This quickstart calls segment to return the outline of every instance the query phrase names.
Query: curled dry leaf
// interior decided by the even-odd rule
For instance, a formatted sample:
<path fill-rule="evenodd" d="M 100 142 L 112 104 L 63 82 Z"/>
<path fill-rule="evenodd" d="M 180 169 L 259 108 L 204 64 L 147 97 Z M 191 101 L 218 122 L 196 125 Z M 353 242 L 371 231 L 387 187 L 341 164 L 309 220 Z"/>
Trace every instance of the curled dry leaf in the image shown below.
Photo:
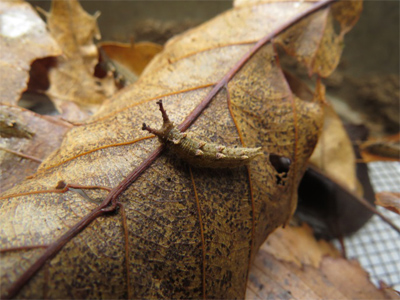
<path fill-rule="evenodd" d="M 380 161 L 400 161 L 400 133 L 393 135 L 384 137 L 376 138 L 371 139 L 362 143 L 360 147 L 362 157 L 365 162 Z"/>
<path fill-rule="evenodd" d="M 353 233 L 359 229 L 370 219 L 373 214 L 371 207 L 365 207 L 369 202 L 372 206 L 374 202 L 374 193 L 369 178 L 366 164 L 356 164 L 356 153 L 348 134 L 340 119 L 331 106 L 327 104 L 324 108 L 324 125 L 321 136 L 310 160 L 311 165 L 303 178 L 299 188 L 299 206 L 297 211 L 299 218 L 313 226 L 316 235 L 327 239 L 340 238 Z"/>
<path fill-rule="evenodd" d="M 299 204 L 296 212 L 298 217 L 312 226 L 316 237 L 330 239 L 344 236 L 357 230 L 371 217 L 373 213 L 360 204 L 360 194 L 346 192 L 348 190 L 352 191 L 359 186 L 358 177 L 362 183 L 364 188 L 355 190 L 360 193 L 364 190 L 364 196 L 370 203 L 374 203 L 373 192 L 369 180 L 365 164 L 355 164 L 355 156 L 352 144 L 341 121 L 331 107 L 327 103 L 324 107 L 324 126 L 317 145 L 310 160 L 314 167 L 309 167 L 303 177 L 298 190 L 299 198 Z M 286 71 L 285 75 L 292 89 L 300 98 L 304 99 L 312 97 L 312 92 L 307 85 Z M 318 80 L 315 97 L 324 99 L 324 88 Z M 332 175 L 327 177 L 327 173 Z M 315 165 L 319 166 L 318 170 Z"/>
<path fill-rule="evenodd" d="M 129 43 L 131 44 L 112 42 L 103 42 L 98 44 L 100 51 L 103 51 L 105 55 L 105 59 L 110 61 L 114 66 L 116 72 L 122 79 L 126 85 L 133 83 L 140 75 L 149 62 L 153 59 L 154 56 L 160 52 L 164 48 L 160 45 L 149 42 Z"/>
<path fill-rule="evenodd" d="M 400 214 L 400 193 L 392 192 L 381 192 L 376 194 L 376 204 L 386 208 L 398 214 Z"/>
<path fill-rule="evenodd" d="M 1 1 L 0 4 L 0 96 L 0 102 L 15 105 L 18 101 L 22 92 L 25 91 L 29 77 L 29 72 L 31 64 L 35 59 L 51 56 L 61 55 L 61 51 L 57 44 L 46 30 L 46 25 L 32 8 L 30 5 L 22 1 Z"/>
<path fill-rule="evenodd" d="M 49 70 L 49 75 L 50 87 L 47 91 L 47 94 L 54 103 L 57 109 L 62 113 L 64 118 L 75 121 L 79 121 L 76 116 L 81 116 L 80 110 L 89 113 L 93 113 L 103 101 L 112 95 L 116 90 L 113 78 L 111 74 L 101 79 L 94 76 L 94 69 L 98 61 L 98 51 L 96 46 L 93 41 L 94 38 L 99 39 L 100 35 L 96 20 L 99 14 L 92 16 L 86 13 L 82 8 L 77 0 L 62 0 L 58 1 L 53 1 L 50 13 L 43 12 L 46 16 L 48 28 L 51 34 L 58 43 L 62 49 L 64 55 L 57 57 L 57 65 Z"/>
<path fill-rule="evenodd" d="M 370 299 L 393 299 L 390 295 L 384 291 L 377 289 L 370 281 L 367 274 L 356 261 L 348 261 L 338 256 L 330 246 L 323 242 L 316 242 L 309 228 L 304 227 L 280 229 L 273 233 L 262 246 L 257 254 L 249 276 L 249 281 L 246 293 L 246 299 L 258 300 L 269 299 Z M 303 246 L 292 236 L 302 236 Z M 293 257 L 300 259 L 293 262 Z"/>
<path fill-rule="evenodd" d="M 43 116 L 17 106 L 10 106 L 3 103 L 0 107 L 0 130 L 1 134 L 0 141 L 0 167 L 2 171 L 0 175 L 0 189 L 2 193 L 35 172 L 43 159 L 47 157 L 50 153 L 58 148 L 62 140 L 65 133 L 71 126 L 67 124 L 49 116 Z"/>
<path fill-rule="evenodd" d="M 339 117 L 330 105 L 324 105 L 324 126 L 317 145 L 310 159 L 310 163 L 318 167 L 322 171 L 326 173 L 339 182 L 344 185 L 352 191 L 358 191 L 358 195 L 362 195 L 362 190 L 356 176 L 356 159 L 352 143 Z"/>
<path fill-rule="evenodd" d="M 296 205 L 297 187 L 316 142 L 322 122 L 321 98 L 301 99 L 293 93 L 280 68 L 274 46 L 266 43 L 280 26 L 293 24 L 292 20 L 304 12 L 310 12 L 331 2 L 311 3 L 274 2 L 237 7 L 169 41 L 165 49 L 150 63 L 138 81 L 112 98 L 86 124 L 69 130 L 59 150 L 44 161 L 36 175 L 9 191 L 2 198 L 0 211 L 2 286 L 6 292 L 5 297 L 86 298 L 243 298 L 246 290 L 247 273 L 257 249 L 272 231 L 288 221 Z M 161 98 L 171 119 L 184 131 L 189 129 L 192 134 L 205 141 L 232 146 L 263 147 L 264 154 L 255 158 L 249 165 L 238 168 L 213 170 L 194 168 L 168 152 L 162 153 L 163 148 L 155 138 L 140 130 L 144 121 L 159 128 L 162 121 L 155 103 Z M 328 56 L 318 47 L 334 33 L 324 30 L 339 11 L 326 8 L 308 17 L 301 25 L 313 24 L 314 33 L 289 40 L 287 47 L 298 56 Z M 291 163 L 283 175 L 270 159 L 271 153 Z M 70 189 L 62 193 L 54 189 L 60 181 L 70 184 L 79 184 L 82 194 Z M 333 67 L 320 59 L 313 61 L 313 68 L 325 70 Z M 359 15 L 350 6 L 340 6 L 350 14 Z M 298 32 L 295 25 L 285 32 Z M 103 186 L 114 188 L 108 195 Z"/>

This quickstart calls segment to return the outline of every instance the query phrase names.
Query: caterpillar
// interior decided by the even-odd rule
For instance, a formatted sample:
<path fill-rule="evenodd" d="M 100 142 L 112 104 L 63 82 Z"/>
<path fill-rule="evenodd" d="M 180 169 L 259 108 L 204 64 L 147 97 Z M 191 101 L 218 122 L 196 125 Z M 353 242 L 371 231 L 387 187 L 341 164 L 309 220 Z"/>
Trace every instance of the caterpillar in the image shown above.
<path fill-rule="evenodd" d="M 212 143 L 208 143 L 194 138 L 190 138 L 187 133 L 181 132 L 170 120 L 164 108 L 161 99 L 157 103 L 161 112 L 163 120 L 163 124 L 161 128 L 157 130 L 150 127 L 143 123 L 142 130 L 145 130 L 157 136 L 161 143 L 165 144 L 169 149 L 179 157 L 191 165 L 204 168 L 234 168 L 248 164 L 253 159 L 257 156 L 262 154 L 261 147 L 255 148 L 245 148 L 241 147 L 231 148 L 225 146 Z"/>

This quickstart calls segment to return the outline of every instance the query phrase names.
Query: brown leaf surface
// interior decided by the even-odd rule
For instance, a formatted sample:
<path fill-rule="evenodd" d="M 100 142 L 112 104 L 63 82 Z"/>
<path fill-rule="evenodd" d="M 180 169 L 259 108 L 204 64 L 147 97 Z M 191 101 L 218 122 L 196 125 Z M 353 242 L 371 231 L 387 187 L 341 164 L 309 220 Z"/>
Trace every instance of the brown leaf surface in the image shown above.
<path fill-rule="evenodd" d="M 113 63 L 119 75 L 122 75 L 127 84 L 134 83 L 148 64 L 163 48 L 161 45 L 149 42 L 129 43 L 103 42 L 98 44 L 100 51 L 104 51 L 106 55 Z"/>
<path fill-rule="evenodd" d="M 282 260 L 293 263 L 299 267 L 303 265 L 310 265 L 316 268 L 318 268 L 324 256 L 340 257 L 340 253 L 333 247 L 333 245 L 323 240 L 317 241 L 314 236 L 312 230 L 308 225 L 298 226 L 300 227 L 290 226 L 287 228 L 280 228 L 270 235 L 267 241 L 263 244 L 262 248 L 275 257 L 275 259 Z"/>
<path fill-rule="evenodd" d="M 48 28 L 51 34 L 58 43 L 62 49 L 63 55 L 57 58 L 57 66 L 51 69 L 49 73 L 50 88 L 47 90 L 47 94 L 55 104 L 57 109 L 62 113 L 64 118 L 75 121 L 83 120 L 80 110 L 89 113 L 94 113 L 102 102 L 115 93 L 116 89 L 111 73 L 102 79 L 94 77 L 94 69 L 98 61 L 98 50 L 92 39 L 100 39 L 100 34 L 96 20 L 99 14 L 92 16 L 86 13 L 82 8 L 77 0 L 62 0 L 58 1 L 53 1 L 50 13 L 43 12 L 46 15 Z M 80 120 L 76 117 L 80 115 Z"/>
<path fill-rule="evenodd" d="M 39 115 L 33 112 L 17 106 L 10 106 L 3 104 L 0 107 L 0 129 L 1 133 L 0 144 L 0 167 L 2 171 L 0 175 L 0 190 L 3 192 L 10 188 L 21 181 L 29 175 L 32 175 L 37 169 L 42 160 L 59 147 L 63 138 L 65 133 L 71 126 L 52 117 Z"/>
<path fill-rule="evenodd" d="M 344 185 L 352 191 L 356 191 L 362 195 L 362 188 L 360 191 L 360 185 L 357 179 L 356 170 L 356 159 L 351 140 L 350 139 L 339 117 L 330 105 L 324 105 L 324 124 L 322 132 L 317 145 L 310 159 L 310 163 L 314 165 L 340 183 Z"/>
<path fill-rule="evenodd" d="M 321 299 L 392 299 L 389 295 L 375 287 L 369 280 L 368 275 L 356 261 L 348 261 L 340 257 L 330 245 L 322 241 L 316 242 L 311 231 L 307 226 L 301 227 L 292 227 L 275 231 L 261 247 L 251 268 L 246 294 L 246 299 L 258 300 L 269 299 L 308 299 L 312 300 Z"/>
<path fill-rule="evenodd" d="M 365 162 L 382 161 L 400 161 L 400 133 L 393 135 L 384 137 L 368 139 L 370 140 L 363 142 L 360 146 L 361 153 L 362 157 Z"/>
<path fill-rule="evenodd" d="M 0 34 L 0 77 L 1 81 L 0 88 L 0 102 L 16 105 L 22 92 L 26 89 L 29 76 L 29 72 L 31 64 L 35 59 L 51 56 L 61 55 L 61 51 L 57 44 L 46 30 L 46 25 L 32 8 L 30 5 L 22 1 L 0 1 L 0 21 L 1 25 Z"/>
<path fill-rule="evenodd" d="M 302 99 L 293 93 L 280 68 L 274 48 L 270 43 L 261 47 L 251 56 L 244 56 L 259 40 L 313 4 L 286 2 L 237 7 L 188 32 L 169 41 L 164 51 L 153 60 L 136 83 L 110 99 L 86 124 L 69 130 L 60 149 L 43 163 L 35 176 L 9 191 L 2 199 L 0 212 L 2 287 L 21 297 L 70 298 L 243 298 L 246 288 L 247 272 L 257 249 L 274 229 L 288 221 L 296 205 L 297 187 L 317 139 L 322 120 L 320 93 L 313 99 Z M 157 128 L 162 122 L 155 103 L 160 97 L 173 121 L 205 141 L 231 146 L 263 147 L 264 154 L 252 161 L 248 167 L 210 170 L 190 167 L 168 151 L 159 157 L 158 141 L 140 130 L 143 120 Z M 297 45 L 308 44 L 306 55 L 317 56 L 318 46 L 331 31 L 316 30 L 315 34 L 297 38 Z M 270 161 L 270 152 L 288 158 L 292 161 L 286 178 L 276 179 L 280 175 Z M 319 21 L 318 29 L 325 27 L 330 18 L 329 7 L 308 18 L 315 27 L 314 18 Z M 54 190 L 60 180 L 70 184 L 81 184 L 81 193 L 71 189 L 62 194 Z M 325 70 L 333 67 L 318 59 L 314 64 Z M 120 184 L 131 173 L 134 179 L 130 186 Z M 92 186 L 118 187 L 109 194 L 103 189 Z M 106 213 L 117 208 L 115 200 L 122 204 L 117 213 Z M 221 89 L 212 88 L 219 81 Z M 30 274 L 36 274 L 30 281 Z"/>
<path fill-rule="evenodd" d="M 400 214 L 400 193 L 392 192 L 380 192 L 376 194 L 376 204 L 386 208 L 398 214 Z"/>

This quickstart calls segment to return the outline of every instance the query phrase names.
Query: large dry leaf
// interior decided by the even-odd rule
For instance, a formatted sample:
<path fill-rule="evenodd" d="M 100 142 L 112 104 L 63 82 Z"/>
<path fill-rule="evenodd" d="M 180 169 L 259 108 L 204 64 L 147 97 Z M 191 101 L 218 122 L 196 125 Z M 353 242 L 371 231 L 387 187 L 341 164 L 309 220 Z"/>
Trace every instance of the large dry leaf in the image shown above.
<path fill-rule="evenodd" d="M 257 249 L 274 229 L 287 222 L 296 205 L 297 187 L 317 139 L 322 122 L 320 91 L 315 99 L 302 99 L 293 93 L 280 68 L 274 47 L 268 44 L 261 47 L 251 56 L 244 56 L 259 40 L 314 4 L 275 2 L 237 7 L 194 29 L 169 41 L 164 51 L 154 59 L 137 82 L 103 105 L 96 115 L 85 124 L 69 131 L 60 149 L 44 162 L 35 176 L 9 191 L 2 199 L 1 210 L 2 287 L 18 297 L 59 298 L 244 298 L 247 272 Z M 199 138 L 233 147 L 241 144 L 251 147 L 261 146 L 265 152 L 246 167 L 211 170 L 191 167 L 169 152 L 160 155 L 159 141 L 140 130 L 143 120 L 154 127 L 162 123 L 155 102 L 161 98 L 172 120 Z M 316 57 L 329 57 L 324 40 L 333 41 L 336 34 L 324 29 L 332 17 L 331 8 L 319 11 L 300 24 L 305 31 L 311 23 L 315 34 L 301 35 L 285 45 L 301 60 L 302 54 L 312 61 L 313 69 L 332 71 L 334 64 Z M 291 164 L 284 177 L 270 161 L 271 153 L 290 159 Z M 75 188 L 62 193 L 54 188 L 61 182 L 81 185 L 79 194 Z M 359 13 L 350 6 L 341 6 L 340 15 Z M 109 194 L 103 189 L 95 186 L 118 187 Z M 212 87 L 225 76 L 226 81 L 220 81 L 221 90 Z M 123 183 L 126 177 L 134 179 L 129 186 Z M 298 32 L 295 26 L 285 32 Z M 118 207 L 118 213 L 107 214 Z M 243 58 L 239 68 L 233 67 Z"/>
<path fill-rule="evenodd" d="M 90 113 L 96 111 L 99 105 L 116 91 L 113 78 L 111 74 L 101 79 L 94 76 L 94 69 L 98 61 L 98 51 L 96 46 L 93 41 L 94 38 L 99 39 L 100 35 L 96 20 L 99 15 L 91 16 L 84 11 L 77 0 L 62 0 L 60 1 L 53 1 L 50 13 L 45 13 L 49 30 L 51 34 L 59 44 L 63 51 L 63 55 L 57 58 L 57 65 L 49 71 L 50 88 L 47 90 L 47 94 L 55 104 L 57 109 L 63 114 L 63 117 L 71 120 L 78 121 L 77 115 L 81 115 L 80 110 Z"/>
<path fill-rule="evenodd" d="M 0 142 L 0 168 L 2 171 L 0 175 L 0 190 L 3 192 L 22 180 L 29 175 L 35 173 L 42 159 L 46 158 L 50 153 L 58 148 L 63 138 L 65 133 L 71 126 L 67 124 L 49 116 L 42 116 L 20 107 L 2 104 L 0 107 L 0 129 L 1 133 Z"/>
<path fill-rule="evenodd" d="M 44 23 L 30 5 L 22 1 L 0 1 L 0 78 L 1 82 L 0 87 L 0 103 L 16 104 L 18 101 L 22 92 L 26 89 L 28 80 L 31 63 L 35 60 L 43 57 L 60 55 L 61 51 L 57 44 L 47 31 Z"/>

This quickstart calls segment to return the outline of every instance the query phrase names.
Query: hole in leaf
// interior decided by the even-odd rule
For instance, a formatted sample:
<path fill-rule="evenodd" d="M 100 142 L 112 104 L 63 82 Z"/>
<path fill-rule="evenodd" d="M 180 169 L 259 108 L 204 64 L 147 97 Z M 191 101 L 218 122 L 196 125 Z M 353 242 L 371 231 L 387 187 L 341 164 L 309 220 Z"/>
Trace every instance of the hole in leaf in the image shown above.
<path fill-rule="evenodd" d="M 28 88 L 26 89 L 29 91 L 43 91 L 47 90 L 50 86 L 50 82 L 48 77 L 48 73 L 50 69 L 56 66 L 57 62 L 54 57 L 45 57 L 47 58 L 38 59 L 33 61 L 30 67 L 29 74 Z"/>
<path fill-rule="evenodd" d="M 21 99 L 18 101 L 18 105 L 22 107 L 30 110 L 36 113 L 43 115 L 57 115 L 59 114 L 55 107 L 53 103 L 47 95 L 39 93 L 25 92 L 21 95 Z"/>
<path fill-rule="evenodd" d="M 39 114 L 46 115 L 54 115 L 58 114 L 58 113 L 53 103 L 47 95 L 45 95 L 45 92 L 50 86 L 48 75 L 49 70 L 56 65 L 56 61 L 54 57 L 47 57 L 42 59 L 38 59 L 32 62 L 29 72 L 29 79 L 27 87 L 26 92 L 22 93 L 20 100 L 18 101 L 18 105 L 22 107 L 30 110 Z"/>
<path fill-rule="evenodd" d="M 275 175 L 276 179 L 276 184 L 284 186 L 285 185 L 287 176 L 290 169 L 291 161 L 288 157 L 282 156 L 275 154 L 270 154 L 269 159 L 271 164 L 275 169 L 278 174 Z"/>
<path fill-rule="evenodd" d="M 291 164 L 291 160 L 288 158 L 287 157 L 274 154 L 270 154 L 269 158 L 272 165 L 278 173 L 287 173 L 289 170 Z"/>

